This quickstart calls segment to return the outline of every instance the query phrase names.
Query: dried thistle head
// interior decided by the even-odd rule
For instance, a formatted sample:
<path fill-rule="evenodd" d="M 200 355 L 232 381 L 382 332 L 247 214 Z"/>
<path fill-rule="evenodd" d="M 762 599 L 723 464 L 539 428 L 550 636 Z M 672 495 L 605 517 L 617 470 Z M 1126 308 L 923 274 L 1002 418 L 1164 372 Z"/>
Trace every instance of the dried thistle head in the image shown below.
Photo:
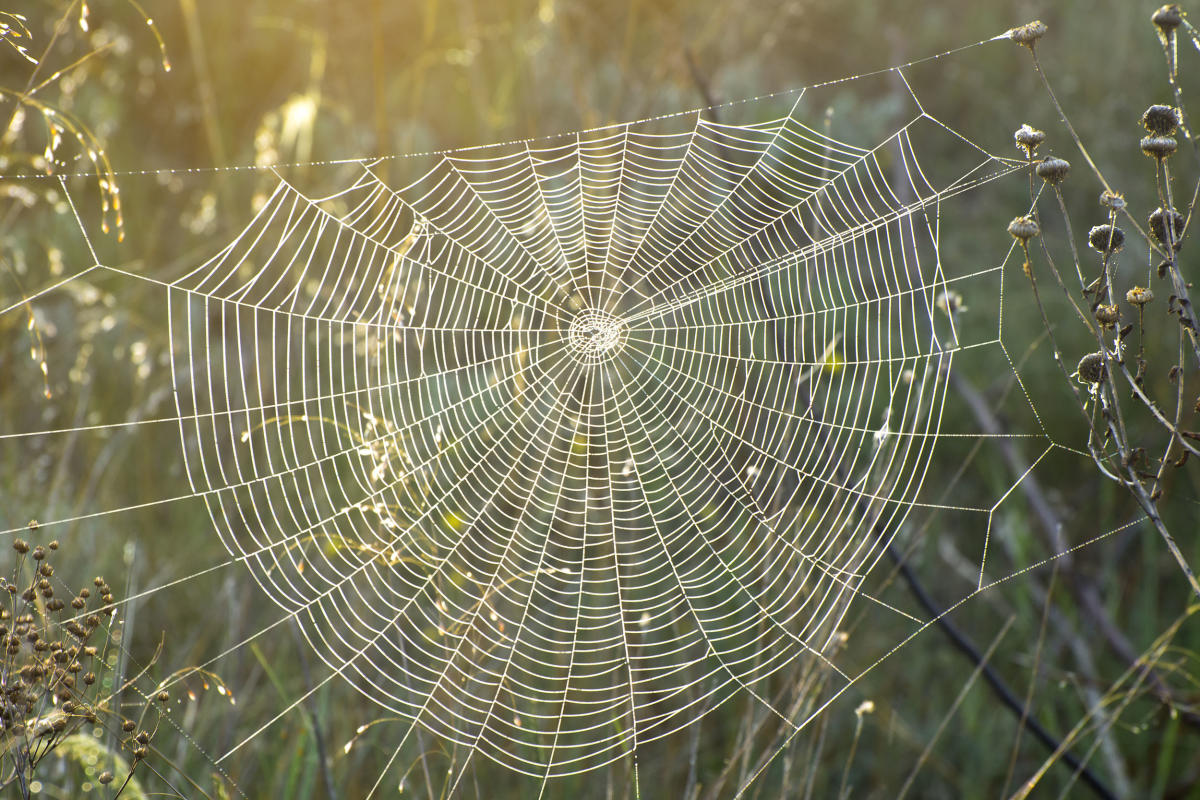
<path fill-rule="evenodd" d="M 1032 216 L 1025 215 L 1014 218 L 1008 225 L 1007 230 L 1011 236 L 1019 241 L 1024 245 L 1028 240 L 1037 236 L 1040 234 L 1040 228 L 1037 222 Z"/>
<path fill-rule="evenodd" d="M 1170 136 L 1162 136 L 1152 135 L 1141 138 L 1140 145 L 1142 152 L 1148 156 L 1161 160 L 1169 157 L 1175 153 L 1178 147 L 1176 139 Z"/>
<path fill-rule="evenodd" d="M 1153 292 L 1148 288 L 1135 286 L 1128 291 L 1126 295 L 1126 299 L 1131 305 L 1138 306 L 1142 306 L 1151 302 L 1154 298 Z"/>
<path fill-rule="evenodd" d="M 1033 127 L 1025 122 L 1014 134 L 1014 140 L 1018 148 L 1024 150 L 1028 159 L 1032 160 L 1038 146 L 1045 140 L 1046 136 L 1044 132 Z"/>
<path fill-rule="evenodd" d="M 1044 159 L 1036 166 L 1035 173 L 1047 183 L 1054 185 L 1061 183 L 1069 175 L 1070 165 L 1066 160 L 1051 156 Z"/>
<path fill-rule="evenodd" d="M 1102 207 L 1114 212 L 1122 210 L 1126 207 L 1126 201 L 1121 193 L 1111 190 L 1106 189 L 1101 194 L 1099 198 L 1099 203 Z"/>
<path fill-rule="evenodd" d="M 1180 118 L 1177 109 L 1168 105 L 1155 104 L 1150 106 L 1142 116 L 1141 123 L 1153 136 L 1173 136 L 1180 125 Z"/>
<path fill-rule="evenodd" d="M 1183 18 L 1182 12 L 1177 4 L 1165 4 L 1152 13 L 1151 20 L 1163 36 L 1173 32 L 1182 24 Z"/>
<path fill-rule="evenodd" d="M 1102 224 L 1091 228 L 1088 235 L 1089 244 L 1092 248 L 1105 255 L 1111 255 L 1123 249 L 1125 238 L 1124 232 L 1118 227 L 1107 224 Z"/>
<path fill-rule="evenodd" d="M 1046 25 L 1038 19 L 1033 21 L 1010 29 L 1007 33 L 1010 39 L 1019 44 L 1032 50 L 1036 43 L 1048 30 Z"/>
<path fill-rule="evenodd" d="M 1097 320 L 1103 328 L 1111 328 L 1119 321 L 1120 317 L 1119 308 L 1115 303 L 1111 305 L 1101 305 L 1097 307 L 1094 313 Z"/>
<path fill-rule="evenodd" d="M 1159 206 L 1149 217 L 1149 226 L 1151 233 L 1157 241 L 1165 246 L 1167 244 L 1168 224 L 1170 228 L 1171 242 L 1174 249 L 1178 250 L 1181 246 L 1181 238 L 1183 233 L 1185 221 L 1183 216 L 1173 209 L 1165 210 Z"/>
<path fill-rule="evenodd" d="M 1102 352 L 1094 352 L 1086 355 L 1078 362 L 1077 373 L 1080 379 L 1088 383 L 1095 384 L 1100 383 L 1104 378 L 1106 373 L 1105 358 Z"/>

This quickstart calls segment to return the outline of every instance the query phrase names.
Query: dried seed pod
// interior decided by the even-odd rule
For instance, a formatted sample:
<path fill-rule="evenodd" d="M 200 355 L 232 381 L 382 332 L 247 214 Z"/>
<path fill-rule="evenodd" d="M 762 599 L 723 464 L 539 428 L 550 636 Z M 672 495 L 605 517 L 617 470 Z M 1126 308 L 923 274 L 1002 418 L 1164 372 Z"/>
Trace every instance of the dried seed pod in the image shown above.
<path fill-rule="evenodd" d="M 1101 224 L 1090 229 L 1088 238 L 1090 247 L 1102 253 L 1108 255 L 1118 252 L 1122 249 L 1125 239 L 1123 231 L 1118 227 L 1107 224 Z"/>
<path fill-rule="evenodd" d="M 40 561 L 44 560 L 46 556 L 45 550 L 42 546 L 38 545 L 33 550 L 32 556 L 35 560 Z"/>
<path fill-rule="evenodd" d="M 136 727 L 136 723 L 131 720 L 125 720 L 122 724 L 122 730 L 126 732 L 132 732 Z"/>
<path fill-rule="evenodd" d="M 1035 169 L 1036 174 L 1046 182 L 1055 185 L 1059 184 L 1068 176 L 1070 169 L 1070 164 L 1066 160 L 1051 156 L 1044 159 L 1039 163 Z"/>
<path fill-rule="evenodd" d="M 1008 225 L 1007 230 L 1014 238 L 1023 243 L 1039 235 L 1040 229 L 1037 221 L 1030 216 L 1020 216 L 1013 219 Z"/>
<path fill-rule="evenodd" d="M 114 774 L 110 771 L 106 770 L 99 775 L 97 779 L 99 783 L 103 785 L 107 785 L 113 782 L 114 778 Z"/>
<path fill-rule="evenodd" d="M 1102 207 L 1115 211 L 1119 211 L 1125 208 L 1126 203 L 1121 193 L 1110 190 L 1104 190 L 1099 197 L 1099 202 Z"/>
<path fill-rule="evenodd" d="M 1159 30 L 1164 35 L 1172 32 L 1182 24 L 1182 12 L 1177 4 L 1168 4 L 1162 6 L 1153 13 L 1151 19 L 1153 23 Z"/>
<path fill-rule="evenodd" d="M 169 693 L 165 690 L 158 693 L 157 698 L 159 702 L 164 704 L 168 702 L 169 698 Z"/>
<path fill-rule="evenodd" d="M 1110 305 L 1101 305 L 1096 308 L 1095 312 L 1095 316 L 1098 322 L 1104 327 L 1111 327 L 1117 323 L 1120 317 L 1118 306 L 1114 304 Z"/>
<path fill-rule="evenodd" d="M 1131 305 L 1140 306 L 1150 303 L 1154 298 L 1153 292 L 1148 288 L 1134 286 L 1126 293 L 1126 299 Z"/>
<path fill-rule="evenodd" d="M 1185 220 L 1181 214 L 1173 209 L 1165 210 L 1160 207 L 1149 216 L 1149 227 L 1152 234 L 1160 243 L 1165 245 L 1167 240 L 1167 219 L 1171 219 L 1171 240 L 1175 249 L 1179 249 L 1181 245 L 1181 238 L 1183 233 Z"/>
<path fill-rule="evenodd" d="M 21 554 L 25 554 L 29 552 L 30 548 L 28 543 L 18 537 L 13 543 L 12 546 L 15 551 Z"/>
<path fill-rule="evenodd" d="M 1037 148 L 1045 139 L 1045 133 L 1025 123 L 1014 134 L 1014 140 L 1018 148 L 1024 150 L 1028 158 L 1032 159 Z"/>
<path fill-rule="evenodd" d="M 1148 156 L 1161 160 L 1174 154 L 1177 149 L 1177 142 L 1173 137 L 1167 136 L 1146 136 L 1141 139 L 1140 145 L 1143 152 Z"/>
<path fill-rule="evenodd" d="M 1047 26 L 1039 20 L 1036 20 L 1031 22 L 1011 29 L 1007 32 L 1010 39 L 1015 42 L 1021 45 L 1032 49 L 1036 43 L 1047 31 Z"/>
<path fill-rule="evenodd" d="M 1105 363 L 1105 359 L 1103 353 L 1097 352 L 1086 354 L 1079 362 L 1077 368 L 1077 372 L 1080 378 L 1089 383 L 1099 383 L 1104 379 L 1106 370 Z"/>
<path fill-rule="evenodd" d="M 1141 123 L 1153 136 L 1173 136 L 1180 125 L 1180 118 L 1177 109 L 1168 105 L 1155 104 L 1150 106 L 1142 116 Z"/>

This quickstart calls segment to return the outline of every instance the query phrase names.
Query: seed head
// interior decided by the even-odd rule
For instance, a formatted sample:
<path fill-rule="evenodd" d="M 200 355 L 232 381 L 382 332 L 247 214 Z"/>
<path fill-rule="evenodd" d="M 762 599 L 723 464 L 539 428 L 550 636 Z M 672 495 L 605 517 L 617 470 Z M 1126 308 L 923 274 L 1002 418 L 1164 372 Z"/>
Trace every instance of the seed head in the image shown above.
<path fill-rule="evenodd" d="M 1107 224 L 1095 226 L 1089 231 L 1089 243 L 1092 248 L 1104 254 L 1109 255 L 1118 252 L 1122 249 L 1125 239 L 1123 231 L 1118 227 Z"/>
<path fill-rule="evenodd" d="M 1036 129 L 1025 123 L 1014 134 L 1014 139 L 1017 147 L 1025 151 L 1028 158 L 1032 159 L 1037 148 L 1045 139 L 1045 134 L 1043 131 Z"/>
<path fill-rule="evenodd" d="M 52 550 L 56 550 L 59 548 L 59 544 L 58 540 L 52 540 L 47 546 Z"/>
<path fill-rule="evenodd" d="M 1151 134 L 1158 136 L 1170 136 L 1174 135 L 1180 123 L 1180 119 L 1177 109 L 1168 105 L 1155 104 L 1150 106 L 1142 116 L 1141 123 Z"/>
<path fill-rule="evenodd" d="M 1008 232 L 1016 239 L 1024 243 L 1040 234 L 1040 229 L 1038 223 L 1030 216 L 1020 216 L 1013 219 L 1009 224 L 1007 228 Z"/>
<path fill-rule="evenodd" d="M 1007 32 L 1010 39 L 1021 45 L 1032 49 L 1036 43 L 1047 31 L 1047 26 L 1039 20 L 1033 21 L 1011 29 Z"/>
<path fill-rule="evenodd" d="M 1143 153 L 1150 157 L 1153 157 L 1160 160 L 1169 157 L 1174 154 L 1177 149 L 1177 142 L 1172 136 L 1160 136 L 1151 135 L 1142 138 L 1140 144 Z"/>
<path fill-rule="evenodd" d="M 1109 190 L 1104 190 L 1099 197 L 1099 202 L 1102 207 L 1115 211 L 1119 211 L 1125 208 L 1126 203 L 1121 193 Z"/>
<path fill-rule="evenodd" d="M 1117 305 L 1101 305 L 1096 308 L 1095 312 L 1095 316 L 1098 322 L 1104 327 L 1111 327 L 1119 321 L 1119 310 Z"/>
<path fill-rule="evenodd" d="M 1081 379 L 1089 383 L 1099 383 L 1104 379 L 1105 373 L 1105 362 L 1104 355 L 1099 352 L 1096 352 L 1085 355 L 1078 364 L 1077 369 L 1078 374 Z"/>
<path fill-rule="evenodd" d="M 1153 13 L 1151 19 L 1154 24 L 1163 35 L 1168 34 L 1172 32 L 1182 24 L 1182 12 L 1177 4 L 1168 4 L 1162 6 Z"/>
<path fill-rule="evenodd" d="M 1131 305 L 1138 306 L 1142 306 L 1151 302 L 1154 298 L 1153 292 L 1148 288 L 1134 286 L 1127 292 L 1126 299 Z"/>
<path fill-rule="evenodd" d="M 1035 169 L 1036 174 L 1046 182 L 1055 185 L 1059 184 L 1068 176 L 1070 169 L 1070 164 L 1065 160 L 1051 156 L 1044 159 L 1039 163 Z"/>
<path fill-rule="evenodd" d="M 46 556 L 45 550 L 42 546 L 38 545 L 33 550 L 32 556 L 35 560 L 40 561 L 44 560 Z"/>
<path fill-rule="evenodd" d="M 114 774 L 110 771 L 103 771 L 98 777 L 98 782 L 103 785 L 107 785 L 113 782 L 114 778 Z"/>
<path fill-rule="evenodd" d="M 1181 214 L 1173 209 L 1164 211 L 1161 207 L 1152 212 L 1149 218 L 1149 225 L 1152 235 L 1162 244 L 1166 245 L 1168 220 L 1171 219 L 1171 239 L 1174 249 L 1179 249 L 1181 245 L 1181 239 L 1183 232 L 1185 220 Z"/>
<path fill-rule="evenodd" d="M 126 732 L 132 732 L 136 727 L 136 723 L 131 720 L 125 720 L 122 724 L 122 730 Z"/>
<path fill-rule="evenodd" d="M 21 539 L 17 538 L 13 542 L 12 546 L 15 551 L 23 555 L 29 552 L 30 547 L 28 543 Z"/>
<path fill-rule="evenodd" d="M 169 698 L 168 692 L 164 690 L 160 692 L 157 696 L 159 702 L 164 704 L 168 702 Z"/>

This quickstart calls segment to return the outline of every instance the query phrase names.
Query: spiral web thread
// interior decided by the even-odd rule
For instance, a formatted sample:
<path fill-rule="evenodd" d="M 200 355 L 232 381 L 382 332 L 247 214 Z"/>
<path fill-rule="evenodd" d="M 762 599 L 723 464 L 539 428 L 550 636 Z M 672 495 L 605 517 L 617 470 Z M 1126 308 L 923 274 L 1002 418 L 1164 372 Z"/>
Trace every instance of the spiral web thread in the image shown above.
<path fill-rule="evenodd" d="M 927 177 L 913 141 L 958 136 L 923 112 L 871 150 L 845 144 L 801 124 L 801 91 L 788 115 L 752 125 L 721 124 L 699 113 L 688 131 L 675 118 L 445 155 L 413 184 L 393 190 L 367 162 L 350 186 L 318 197 L 283 179 L 243 231 L 222 252 L 168 287 L 180 432 L 193 493 L 204 498 L 225 545 L 301 629 L 328 667 L 389 711 L 522 773 L 547 778 L 598 768 L 694 721 L 735 693 L 747 692 L 768 706 L 770 676 L 798 659 L 818 659 L 850 686 L 834 639 L 851 603 L 872 602 L 862 583 L 915 502 L 938 436 L 946 376 L 953 354 L 967 346 L 939 306 L 956 283 L 982 274 L 944 272 L 937 241 L 940 203 L 1016 168 L 975 148 L 975 168 L 945 180 Z M 901 639 L 920 621 L 888 606 Z"/>

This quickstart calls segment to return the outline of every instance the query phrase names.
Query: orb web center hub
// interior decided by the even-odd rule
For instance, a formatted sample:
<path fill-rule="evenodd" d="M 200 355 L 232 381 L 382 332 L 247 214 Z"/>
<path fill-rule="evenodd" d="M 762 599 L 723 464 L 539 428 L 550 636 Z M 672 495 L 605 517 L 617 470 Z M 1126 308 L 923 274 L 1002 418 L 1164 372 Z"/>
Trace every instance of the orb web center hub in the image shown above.
<path fill-rule="evenodd" d="M 597 363 L 614 355 L 624 343 L 628 329 L 622 319 L 603 310 L 587 309 L 577 314 L 570 324 L 568 331 L 568 342 L 572 355 L 578 360 L 585 363 Z"/>

